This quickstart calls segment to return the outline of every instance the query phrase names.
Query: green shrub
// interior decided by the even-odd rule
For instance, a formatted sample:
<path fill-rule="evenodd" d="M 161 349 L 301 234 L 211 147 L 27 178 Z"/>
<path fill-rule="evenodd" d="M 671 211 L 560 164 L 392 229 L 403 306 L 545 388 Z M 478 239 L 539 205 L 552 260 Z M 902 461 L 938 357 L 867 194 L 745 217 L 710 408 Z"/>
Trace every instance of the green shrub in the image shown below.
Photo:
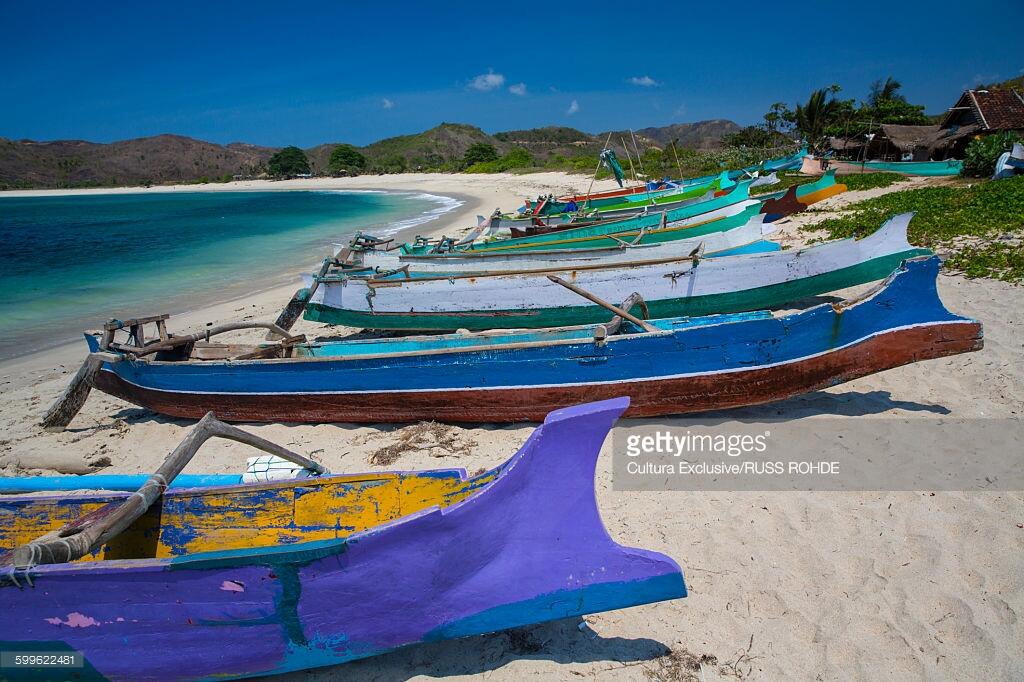
<path fill-rule="evenodd" d="M 951 256 L 946 262 L 948 266 L 960 271 L 967 277 L 990 277 L 1006 281 L 1019 283 L 1024 281 L 1024 248 L 1019 244 L 994 242 L 978 246 L 967 246 Z"/>
<path fill-rule="evenodd" d="M 507 154 L 498 159 L 484 162 L 478 162 L 471 165 L 465 172 L 470 173 L 495 173 L 506 172 L 514 169 L 529 168 L 533 166 L 534 162 L 532 157 L 526 149 L 520 147 L 516 147 Z"/>
<path fill-rule="evenodd" d="M 271 176 L 276 177 L 287 177 L 311 172 L 306 154 L 300 148 L 293 146 L 289 146 L 280 150 L 273 155 L 268 162 L 268 171 Z"/>
<path fill-rule="evenodd" d="M 340 144 L 332 150 L 329 158 L 328 171 L 333 175 L 338 175 L 342 173 L 353 175 L 365 169 L 367 162 L 365 156 L 358 151 L 354 146 L 347 144 Z"/>
<path fill-rule="evenodd" d="M 496 161 L 499 157 L 497 150 L 492 145 L 482 142 L 478 142 L 469 146 L 464 154 L 463 161 L 466 166 L 471 166 L 477 163 L 483 163 L 492 161 Z"/>
<path fill-rule="evenodd" d="M 893 192 L 853 204 L 841 215 L 804 228 L 809 231 L 826 230 L 830 239 L 846 238 L 855 235 L 862 237 L 875 231 L 889 218 L 898 213 L 913 211 L 917 214 L 910 224 L 909 237 L 913 244 L 951 252 L 949 264 L 971 277 L 986 276 L 1017 282 L 1024 281 L 1024 245 L 1020 242 L 1024 236 L 1024 175 L 1009 179 L 983 182 L 968 186 L 936 186 Z"/>
<path fill-rule="evenodd" d="M 972 141 L 967 145 L 961 175 L 971 177 L 989 178 L 994 174 L 996 164 L 1000 155 L 1006 151 L 1010 151 L 1014 143 L 1021 140 L 1015 132 L 1004 132 L 979 138 Z"/>

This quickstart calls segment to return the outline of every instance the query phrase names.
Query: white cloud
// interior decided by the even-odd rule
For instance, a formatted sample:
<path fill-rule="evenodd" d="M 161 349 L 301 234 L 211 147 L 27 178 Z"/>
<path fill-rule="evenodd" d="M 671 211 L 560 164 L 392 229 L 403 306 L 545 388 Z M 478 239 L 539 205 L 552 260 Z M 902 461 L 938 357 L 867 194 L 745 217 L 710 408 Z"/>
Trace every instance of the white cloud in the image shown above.
<path fill-rule="evenodd" d="M 525 83 L 520 83 L 511 85 L 508 89 L 510 93 L 519 96 L 524 96 L 527 92 L 527 88 Z"/>
<path fill-rule="evenodd" d="M 580 108 L 578 104 L 577 100 L 573 99 L 565 114 L 570 116 L 578 112 Z"/>
<path fill-rule="evenodd" d="M 394 107 L 394 103 L 389 99 L 387 98 L 383 98 L 381 102 L 382 107 L 385 109 L 390 109 Z"/>
<path fill-rule="evenodd" d="M 488 73 L 479 75 L 473 78 L 469 83 L 469 87 L 483 92 L 490 91 L 503 86 L 505 82 L 505 76 L 502 74 L 494 73 L 492 69 L 488 69 Z"/>
<path fill-rule="evenodd" d="M 635 76 L 630 78 L 629 82 L 634 85 L 645 87 L 655 87 L 661 85 L 647 74 L 642 76 Z"/>

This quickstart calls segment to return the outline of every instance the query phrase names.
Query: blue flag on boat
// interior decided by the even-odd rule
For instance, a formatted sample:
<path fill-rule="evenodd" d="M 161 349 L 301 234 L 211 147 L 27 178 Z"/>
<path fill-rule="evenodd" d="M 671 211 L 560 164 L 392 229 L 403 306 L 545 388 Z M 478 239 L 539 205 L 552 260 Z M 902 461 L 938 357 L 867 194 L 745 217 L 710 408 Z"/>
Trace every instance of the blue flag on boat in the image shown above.
<path fill-rule="evenodd" d="M 612 171 L 619 186 L 623 186 L 624 173 L 619 163 L 613 150 L 609 149 L 605 149 L 600 153 L 599 157 L 603 165 Z"/>

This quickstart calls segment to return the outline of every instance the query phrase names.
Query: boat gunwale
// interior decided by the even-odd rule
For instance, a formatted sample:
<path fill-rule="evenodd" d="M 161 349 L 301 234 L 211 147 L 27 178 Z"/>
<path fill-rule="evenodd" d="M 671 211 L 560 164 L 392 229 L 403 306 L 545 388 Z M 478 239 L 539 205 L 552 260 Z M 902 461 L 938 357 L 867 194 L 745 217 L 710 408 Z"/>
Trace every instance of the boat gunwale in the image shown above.
<path fill-rule="evenodd" d="M 241 482 L 230 484 L 211 486 L 169 487 L 163 494 L 165 498 L 211 492 L 216 493 L 262 491 L 319 484 L 343 484 L 396 479 L 406 476 L 421 477 L 445 473 L 459 476 L 459 483 L 488 475 L 492 470 L 468 478 L 465 468 L 452 468 L 450 469 L 404 470 L 393 470 L 378 472 L 333 473 L 305 478 L 268 481 Z M 70 490 L 59 490 L 45 491 L 49 494 L 7 493 L 0 492 L 0 502 L 20 501 L 25 498 L 35 501 L 48 501 L 54 499 L 67 499 L 73 492 L 75 501 L 82 501 L 92 497 L 129 497 L 134 493 L 118 490 L 111 490 L 100 488 L 92 489 L 86 487 Z M 87 486 L 89 482 L 86 475 L 68 475 L 68 478 L 80 479 Z"/>

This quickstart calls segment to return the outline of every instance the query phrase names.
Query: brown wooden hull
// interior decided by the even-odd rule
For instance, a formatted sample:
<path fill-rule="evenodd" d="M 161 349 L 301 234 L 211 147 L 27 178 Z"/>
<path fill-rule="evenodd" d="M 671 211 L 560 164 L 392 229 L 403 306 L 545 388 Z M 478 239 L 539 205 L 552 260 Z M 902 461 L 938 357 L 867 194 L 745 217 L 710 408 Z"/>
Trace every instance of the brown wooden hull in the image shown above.
<path fill-rule="evenodd" d="M 101 371 L 94 383 L 99 390 L 169 416 L 197 418 L 212 410 L 219 419 L 230 421 L 323 422 L 398 422 L 428 420 L 452 422 L 496 422 L 541 421 L 550 410 L 580 403 L 627 395 L 632 399 L 627 416 L 655 416 L 696 412 L 766 403 L 831 386 L 909 363 L 979 350 L 983 343 L 980 323 L 949 323 L 891 331 L 841 349 L 774 366 L 703 375 L 623 383 L 508 389 L 263 395 L 173 393 L 143 388 L 124 381 L 110 371 Z"/>

